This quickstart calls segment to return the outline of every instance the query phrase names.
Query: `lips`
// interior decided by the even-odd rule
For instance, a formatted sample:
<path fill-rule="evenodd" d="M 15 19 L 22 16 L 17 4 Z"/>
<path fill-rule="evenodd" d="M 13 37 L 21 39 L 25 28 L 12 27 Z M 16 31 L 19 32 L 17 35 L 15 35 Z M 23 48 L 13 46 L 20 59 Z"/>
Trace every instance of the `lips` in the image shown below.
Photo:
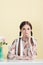
<path fill-rule="evenodd" d="M 29 33 L 24 33 L 27 34 Z"/>

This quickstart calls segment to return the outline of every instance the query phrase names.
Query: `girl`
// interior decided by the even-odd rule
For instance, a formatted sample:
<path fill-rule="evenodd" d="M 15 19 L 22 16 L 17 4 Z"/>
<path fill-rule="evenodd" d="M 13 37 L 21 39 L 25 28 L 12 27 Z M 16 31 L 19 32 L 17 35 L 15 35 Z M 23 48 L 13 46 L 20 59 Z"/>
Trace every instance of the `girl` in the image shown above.
<path fill-rule="evenodd" d="M 28 21 L 23 21 L 20 25 L 20 26 L 19 39 L 14 40 L 10 49 L 7 56 L 8 59 L 16 59 L 27 60 L 31 60 L 35 58 L 37 54 L 37 50 L 36 52 L 37 48 L 37 43 L 33 36 L 32 30 L 32 26 L 30 22 Z"/>

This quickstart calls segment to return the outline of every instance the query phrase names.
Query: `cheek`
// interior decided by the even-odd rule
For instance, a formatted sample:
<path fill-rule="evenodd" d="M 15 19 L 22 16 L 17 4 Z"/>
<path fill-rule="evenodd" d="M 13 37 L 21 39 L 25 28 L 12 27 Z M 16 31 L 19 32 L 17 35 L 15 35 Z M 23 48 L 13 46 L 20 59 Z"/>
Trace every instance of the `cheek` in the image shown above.
<path fill-rule="evenodd" d="M 28 34 L 26 35 L 31 36 L 31 31 L 28 31 Z"/>
<path fill-rule="evenodd" d="M 26 32 L 29 34 L 32 32 L 29 30 Z"/>
<path fill-rule="evenodd" d="M 21 31 L 22 35 L 26 34 L 25 33 L 25 31 Z"/>
<path fill-rule="evenodd" d="M 25 31 L 23 31 L 22 34 L 25 34 Z"/>
<path fill-rule="evenodd" d="M 24 31 L 22 31 L 22 35 L 25 36 L 26 34 L 26 32 Z"/>

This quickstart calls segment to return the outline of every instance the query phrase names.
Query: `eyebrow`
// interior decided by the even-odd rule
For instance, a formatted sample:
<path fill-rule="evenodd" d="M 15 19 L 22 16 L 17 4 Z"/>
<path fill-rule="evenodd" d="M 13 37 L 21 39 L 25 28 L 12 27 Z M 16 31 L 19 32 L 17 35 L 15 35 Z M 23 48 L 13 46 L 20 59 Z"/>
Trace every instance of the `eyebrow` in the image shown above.
<path fill-rule="evenodd" d="M 31 28 L 26 28 L 29 29 Z M 23 29 L 25 29 L 24 27 Z"/>

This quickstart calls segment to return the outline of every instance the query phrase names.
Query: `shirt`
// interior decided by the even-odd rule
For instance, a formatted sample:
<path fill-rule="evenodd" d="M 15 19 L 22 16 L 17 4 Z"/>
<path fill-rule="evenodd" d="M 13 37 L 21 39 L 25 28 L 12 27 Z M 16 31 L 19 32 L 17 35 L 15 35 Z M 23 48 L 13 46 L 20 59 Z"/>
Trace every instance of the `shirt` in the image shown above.
<path fill-rule="evenodd" d="M 34 45 L 32 46 L 31 42 L 29 46 L 29 42 L 27 41 L 26 43 L 21 37 L 20 44 L 20 56 L 25 56 L 26 57 L 27 56 L 31 58 L 34 58 L 37 54 L 37 43 L 36 38 L 35 40 L 33 36 L 32 38 Z M 17 54 L 18 56 L 18 52 L 19 50 L 18 49 L 19 45 L 18 47 L 19 43 L 19 39 L 15 39 L 17 40 L 14 40 L 11 46 L 9 51 L 8 52 L 8 58 L 11 59 L 16 57 Z"/>

